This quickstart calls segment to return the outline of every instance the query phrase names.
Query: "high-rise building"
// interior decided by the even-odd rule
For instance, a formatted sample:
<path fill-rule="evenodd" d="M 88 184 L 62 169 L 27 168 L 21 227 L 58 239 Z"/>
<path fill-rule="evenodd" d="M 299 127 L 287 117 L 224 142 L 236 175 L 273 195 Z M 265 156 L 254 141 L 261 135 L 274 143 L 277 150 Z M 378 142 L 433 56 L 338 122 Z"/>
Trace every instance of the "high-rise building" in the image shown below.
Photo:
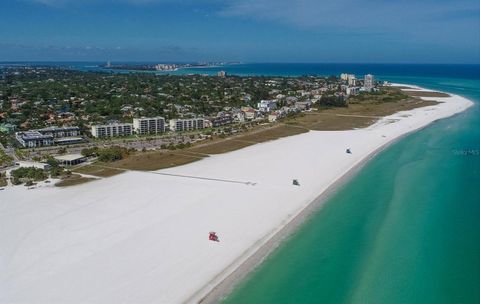
<path fill-rule="evenodd" d="M 356 78 L 354 74 L 349 74 L 347 78 L 348 80 L 348 85 L 351 86 L 356 86 Z"/>
<path fill-rule="evenodd" d="M 355 86 L 356 84 L 356 78 L 355 74 L 342 73 L 340 76 L 340 79 L 344 81 L 347 81 L 349 86 Z"/>
<path fill-rule="evenodd" d="M 134 118 L 133 121 L 133 125 L 134 131 L 138 134 L 154 134 L 161 133 L 165 132 L 165 119 L 162 117 L 143 117 L 141 118 Z"/>
<path fill-rule="evenodd" d="M 368 74 L 364 76 L 364 88 L 368 90 L 372 90 L 370 89 L 374 88 L 374 76 L 370 74 Z"/>
<path fill-rule="evenodd" d="M 227 73 L 224 71 L 222 70 L 218 72 L 217 75 L 219 77 L 226 77 Z"/>

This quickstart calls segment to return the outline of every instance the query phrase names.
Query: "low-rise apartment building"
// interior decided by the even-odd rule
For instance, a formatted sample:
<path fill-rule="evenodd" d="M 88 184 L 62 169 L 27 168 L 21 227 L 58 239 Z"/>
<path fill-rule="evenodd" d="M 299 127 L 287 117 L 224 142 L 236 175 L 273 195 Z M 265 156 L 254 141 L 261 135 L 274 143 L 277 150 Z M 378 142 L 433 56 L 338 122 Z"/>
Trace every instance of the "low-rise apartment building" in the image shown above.
<path fill-rule="evenodd" d="M 230 124 L 234 121 L 233 120 L 232 116 L 228 115 L 223 115 L 225 116 L 219 116 L 210 118 L 211 126 L 213 127 L 217 127 Z"/>
<path fill-rule="evenodd" d="M 346 94 L 349 95 L 358 95 L 359 93 L 359 87 L 349 87 L 347 88 L 346 89 Z"/>
<path fill-rule="evenodd" d="M 312 104 L 312 102 L 310 101 L 299 101 L 295 103 L 295 107 L 302 111 L 309 110 L 311 108 Z"/>
<path fill-rule="evenodd" d="M 133 121 L 133 128 L 136 134 L 154 134 L 161 133 L 165 132 L 165 119 L 162 117 L 150 117 L 152 118 L 145 117 L 141 117 L 143 118 L 134 118 Z"/>
<path fill-rule="evenodd" d="M 133 124 L 131 123 L 109 123 L 111 124 L 97 125 L 92 125 L 91 128 L 91 132 L 92 136 L 98 138 L 105 137 L 128 136 L 129 136 L 133 134 Z"/>
<path fill-rule="evenodd" d="M 251 107 L 242 107 L 241 110 L 244 114 L 244 117 L 248 120 L 252 120 L 256 118 L 257 116 L 257 111 Z"/>
<path fill-rule="evenodd" d="M 31 131 L 20 132 L 16 132 L 15 135 L 17 141 L 25 148 L 32 148 L 37 147 L 50 146 L 54 144 L 54 139 L 53 135 L 49 134 L 45 135 L 36 130 L 29 130 Z"/>
<path fill-rule="evenodd" d="M 176 131 L 174 132 L 182 131 L 186 131 L 199 129 L 203 129 L 205 125 L 204 124 L 204 119 L 202 118 L 194 118 L 192 119 L 173 119 L 169 121 L 169 126 L 171 131 Z"/>
<path fill-rule="evenodd" d="M 74 137 L 80 136 L 81 132 L 80 133 L 80 128 L 76 126 L 66 127 L 58 127 L 52 126 L 54 127 L 49 127 L 40 129 L 32 130 L 33 131 L 37 131 L 44 135 L 51 135 L 55 138 Z"/>
<path fill-rule="evenodd" d="M 277 107 L 277 101 L 275 100 L 261 100 L 259 104 L 258 102 L 258 109 L 262 112 L 267 113 L 272 111 L 276 109 Z"/>
<path fill-rule="evenodd" d="M 17 140 L 23 147 L 28 148 L 38 147 L 49 146 L 56 144 L 71 144 L 78 143 L 83 141 L 81 134 L 80 128 L 76 126 L 68 127 L 59 127 L 53 126 L 48 128 L 37 129 L 21 132 L 17 132 L 15 136 Z"/>

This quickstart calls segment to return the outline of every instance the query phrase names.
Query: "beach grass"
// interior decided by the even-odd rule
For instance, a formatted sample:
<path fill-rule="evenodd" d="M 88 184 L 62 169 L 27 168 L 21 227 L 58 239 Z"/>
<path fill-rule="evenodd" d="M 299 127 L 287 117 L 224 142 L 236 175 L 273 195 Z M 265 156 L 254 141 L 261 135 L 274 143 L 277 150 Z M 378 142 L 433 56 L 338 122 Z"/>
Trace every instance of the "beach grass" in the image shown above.
<path fill-rule="evenodd" d="M 139 152 L 121 160 L 108 164 L 108 166 L 125 170 L 135 170 L 148 171 L 168 168 L 186 164 L 202 159 L 207 156 L 188 152 L 187 150 L 180 150 L 176 151 L 165 151 L 143 152 Z"/>
<path fill-rule="evenodd" d="M 400 111 L 410 110 L 416 108 L 434 105 L 439 103 L 436 101 L 428 101 L 415 98 L 407 98 L 409 99 L 399 101 L 379 103 L 369 102 L 362 102 L 350 104 L 344 108 L 332 108 L 309 112 L 292 118 L 288 118 L 283 120 L 285 124 L 301 126 L 310 130 L 324 131 L 339 130 L 348 130 L 367 127 L 375 122 L 382 117 L 390 115 Z"/>
<path fill-rule="evenodd" d="M 194 152 L 208 154 L 217 154 L 224 153 L 236 150 L 255 144 L 255 142 L 251 142 L 243 141 L 240 139 L 232 138 L 213 142 L 189 149 Z"/>
<path fill-rule="evenodd" d="M 55 186 L 60 187 L 65 187 L 77 185 L 85 183 L 91 181 L 95 180 L 94 178 L 84 177 L 78 174 L 72 174 L 72 175 L 68 177 L 61 180 L 55 184 Z"/>
<path fill-rule="evenodd" d="M 4 187 L 8 185 L 6 178 L 4 176 L 0 176 L 0 187 Z"/>
<path fill-rule="evenodd" d="M 450 95 L 445 93 L 439 92 L 422 91 L 408 90 L 403 90 L 402 92 L 411 96 L 418 97 L 449 97 Z"/>
<path fill-rule="evenodd" d="M 97 162 L 97 163 L 76 168 L 72 170 L 73 172 L 100 177 L 108 177 L 119 174 L 125 171 L 121 170 L 120 170 L 110 167 L 109 164 Z"/>
<path fill-rule="evenodd" d="M 272 127 L 267 128 L 254 131 L 244 134 L 221 140 L 214 141 L 214 142 L 201 145 L 189 149 L 189 151 L 207 154 L 220 154 L 236 150 L 255 144 L 277 139 L 280 138 L 299 134 L 307 132 L 309 130 L 302 127 L 298 128 L 298 127 L 279 124 Z"/>
<path fill-rule="evenodd" d="M 1 148 L 0 151 L 0 166 L 11 164 L 13 162 L 13 158 L 5 153 Z"/>
<path fill-rule="evenodd" d="M 273 128 L 267 129 L 260 132 L 249 134 L 239 137 L 239 140 L 251 141 L 257 143 L 259 143 L 277 139 L 285 137 L 299 134 L 308 132 L 310 129 L 302 127 L 280 124 Z"/>
<path fill-rule="evenodd" d="M 306 128 L 310 130 L 325 131 L 338 130 L 350 130 L 352 129 L 366 127 L 373 123 L 377 118 L 371 117 L 347 116 L 340 116 L 334 113 L 312 112 L 298 117 L 290 118 L 284 121 L 285 124 L 293 126 L 300 126 Z"/>

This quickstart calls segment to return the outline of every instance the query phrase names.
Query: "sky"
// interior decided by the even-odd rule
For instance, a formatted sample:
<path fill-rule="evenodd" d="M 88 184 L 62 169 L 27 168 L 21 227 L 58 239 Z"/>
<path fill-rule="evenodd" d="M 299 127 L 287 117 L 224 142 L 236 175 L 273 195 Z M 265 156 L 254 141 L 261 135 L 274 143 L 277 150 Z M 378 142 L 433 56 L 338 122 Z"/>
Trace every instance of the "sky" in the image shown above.
<path fill-rule="evenodd" d="M 0 61 L 148 61 L 171 62 L 222 61 L 262 62 L 323 62 L 346 63 L 480 63 L 480 0 L 399 0 L 395 1 L 379 0 L 260 0 L 0 0 Z"/>

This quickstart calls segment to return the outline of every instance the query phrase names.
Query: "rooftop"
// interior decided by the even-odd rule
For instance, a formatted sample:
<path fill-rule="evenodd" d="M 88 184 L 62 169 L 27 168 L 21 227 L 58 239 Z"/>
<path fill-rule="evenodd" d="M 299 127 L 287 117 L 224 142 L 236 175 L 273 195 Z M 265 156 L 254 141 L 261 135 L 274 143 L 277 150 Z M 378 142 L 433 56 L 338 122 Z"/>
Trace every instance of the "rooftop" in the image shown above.
<path fill-rule="evenodd" d="M 53 157 L 57 160 L 62 161 L 73 161 L 79 159 L 86 158 L 83 155 L 79 154 L 67 154 L 65 155 L 61 155 Z"/>
<path fill-rule="evenodd" d="M 112 122 L 111 123 L 103 124 L 92 125 L 92 127 L 99 127 L 116 126 L 123 126 L 127 125 L 132 126 L 134 125 L 131 123 Z"/>
<path fill-rule="evenodd" d="M 41 128 L 43 129 L 31 130 L 34 131 L 44 132 L 53 131 L 62 131 L 75 130 L 79 130 L 79 127 L 77 126 L 66 127 L 62 127 L 50 126 L 52 127 Z"/>
<path fill-rule="evenodd" d="M 42 139 L 53 139 L 53 136 L 51 135 L 44 135 L 39 132 L 35 130 L 28 130 L 30 131 L 18 132 L 15 134 L 25 140 Z"/>
<path fill-rule="evenodd" d="M 146 117 L 132 118 L 135 120 L 141 120 L 139 119 L 143 120 L 156 119 L 164 119 L 164 117 L 158 116 L 154 117 Z"/>
<path fill-rule="evenodd" d="M 58 138 L 55 140 L 57 143 L 66 142 L 77 141 L 81 141 L 84 139 L 81 137 L 66 137 L 64 138 Z"/>

